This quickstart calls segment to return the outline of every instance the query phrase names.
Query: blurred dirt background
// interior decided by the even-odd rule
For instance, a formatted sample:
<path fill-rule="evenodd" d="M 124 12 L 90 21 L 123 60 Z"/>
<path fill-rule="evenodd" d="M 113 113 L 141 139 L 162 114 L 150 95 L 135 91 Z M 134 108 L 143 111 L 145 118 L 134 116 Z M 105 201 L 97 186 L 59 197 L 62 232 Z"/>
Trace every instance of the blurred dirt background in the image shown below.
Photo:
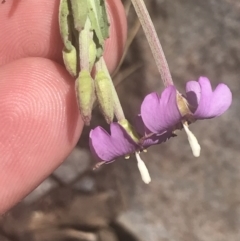
<path fill-rule="evenodd" d="M 9 213 L 0 219 L 0 241 L 240 241 L 240 128 L 239 124 L 240 110 L 240 0 L 150 0 L 147 5 L 161 41 L 176 85 L 183 91 L 187 80 L 195 80 L 201 75 L 208 76 L 215 86 L 220 82 L 228 84 L 233 93 L 233 103 L 230 109 L 222 116 L 213 120 L 199 121 L 191 127 L 202 147 L 201 157 L 193 158 L 186 136 L 183 132 L 163 145 L 149 148 L 148 152 L 142 155 L 153 179 L 149 185 L 145 185 L 141 180 L 135 159 L 121 160 L 106 166 L 95 172 L 91 170 L 94 163 L 88 149 L 88 136 L 89 128 L 86 128 L 76 148 L 62 165 L 34 191 Z M 129 49 L 123 63 L 115 79 L 119 95 L 127 116 L 131 120 L 139 111 L 140 103 L 144 96 L 152 91 L 162 91 L 163 87 L 144 34 L 140 28 Z M 128 14 L 129 22 L 129 39 L 133 36 L 137 29 L 136 16 L 132 8 Z M 101 115 L 95 110 L 93 126 L 103 122 Z"/>

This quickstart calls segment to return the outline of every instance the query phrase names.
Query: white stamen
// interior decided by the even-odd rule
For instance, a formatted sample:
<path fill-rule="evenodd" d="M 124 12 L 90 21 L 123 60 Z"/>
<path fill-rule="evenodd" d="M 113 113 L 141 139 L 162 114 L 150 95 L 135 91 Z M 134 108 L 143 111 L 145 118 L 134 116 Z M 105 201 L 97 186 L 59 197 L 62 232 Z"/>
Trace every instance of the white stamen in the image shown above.
<path fill-rule="evenodd" d="M 200 156 L 200 152 L 201 148 L 196 137 L 195 136 L 189 129 L 187 125 L 183 123 L 183 126 L 186 133 L 187 134 L 189 143 L 192 150 L 192 152 L 195 157 L 199 157 Z"/>
<path fill-rule="evenodd" d="M 135 154 L 137 161 L 138 166 L 142 179 L 144 183 L 149 184 L 151 182 L 151 178 L 149 174 L 148 170 L 145 164 L 141 158 L 139 154 L 139 153 L 136 152 Z"/>

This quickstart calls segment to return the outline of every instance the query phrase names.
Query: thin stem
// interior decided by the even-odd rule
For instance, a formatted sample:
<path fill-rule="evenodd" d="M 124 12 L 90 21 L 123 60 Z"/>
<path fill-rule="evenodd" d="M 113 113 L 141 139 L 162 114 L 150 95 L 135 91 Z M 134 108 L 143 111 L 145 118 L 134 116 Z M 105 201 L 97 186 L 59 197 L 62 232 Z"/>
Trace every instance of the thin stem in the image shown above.
<path fill-rule="evenodd" d="M 153 56 L 162 79 L 165 86 L 173 85 L 171 74 L 169 70 L 168 64 L 166 59 L 161 45 L 154 26 L 147 9 L 143 0 L 131 0 L 137 14 L 140 22 L 142 26 L 147 39 L 151 49 Z"/>

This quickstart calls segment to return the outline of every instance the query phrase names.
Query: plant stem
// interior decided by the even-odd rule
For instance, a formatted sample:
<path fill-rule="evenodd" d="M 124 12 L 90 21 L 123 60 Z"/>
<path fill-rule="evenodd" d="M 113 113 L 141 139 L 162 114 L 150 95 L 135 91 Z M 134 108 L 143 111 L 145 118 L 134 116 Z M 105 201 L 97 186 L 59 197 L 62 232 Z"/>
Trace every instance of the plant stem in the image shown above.
<path fill-rule="evenodd" d="M 91 25 L 89 19 L 87 19 L 83 30 L 79 33 L 79 50 L 80 66 L 80 70 L 84 70 L 91 71 L 90 69 L 89 56 L 89 47 L 92 36 L 91 29 L 90 31 Z"/>
<path fill-rule="evenodd" d="M 153 56 L 162 79 L 165 86 L 173 85 L 171 74 L 169 70 L 168 64 L 166 59 L 161 45 L 154 26 L 144 2 L 144 0 L 131 0 L 136 12 L 143 29 L 151 49 Z"/>

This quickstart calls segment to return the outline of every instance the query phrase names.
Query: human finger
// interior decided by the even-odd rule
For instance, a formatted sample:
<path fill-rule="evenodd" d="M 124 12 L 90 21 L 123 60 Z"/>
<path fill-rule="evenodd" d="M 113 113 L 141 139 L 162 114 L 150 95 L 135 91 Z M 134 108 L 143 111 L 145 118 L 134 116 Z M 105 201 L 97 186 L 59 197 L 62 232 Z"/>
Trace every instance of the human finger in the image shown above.
<path fill-rule="evenodd" d="M 62 66 L 50 60 L 39 58 L 26 58 L 14 61 L 6 65 L 0 67 L 0 114 L 1 112 L 0 124 L 0 214 L 10 208 L 19 200 L 25 196 L 53 171 L 67 157 L 78 141 L 83 125 L 79 113 L 76 102 L 74 90 L 74 81 Z"/>

